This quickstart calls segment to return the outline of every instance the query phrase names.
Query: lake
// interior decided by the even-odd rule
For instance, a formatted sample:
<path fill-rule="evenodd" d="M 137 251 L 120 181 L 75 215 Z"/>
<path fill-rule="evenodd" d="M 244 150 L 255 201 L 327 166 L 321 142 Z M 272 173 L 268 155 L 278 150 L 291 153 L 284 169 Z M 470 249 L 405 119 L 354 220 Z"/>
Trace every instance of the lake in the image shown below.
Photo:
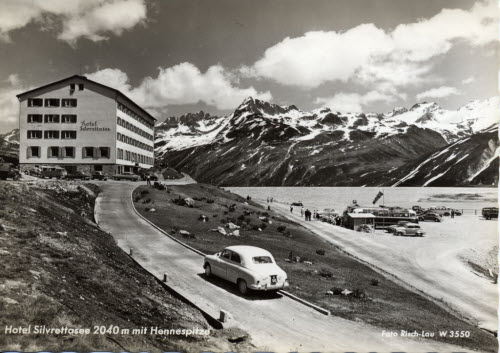
<path fill-rule="evenodd" d="M 445 206 L 463 210 L 469 214 L 484 207 L 498 207 L 498 190 L 494 188 L 481 188 L 477 187 L 471 188 L 429 187 L 389 187 L 385 188 L 373 187 L 227 187 L 224 188 L 245 197 L 249 195 L 255 200 L 261 201 L 271 197 L 276 201 L 288 204 L 292 202 L 301 201 L 305 207 L 317 209 L 332 208 L 342 212 L 348 204 L 355 200 L 362 206 L 371 206 L 374 199 L 378 192 L 382 191 L 385 195 L 377 201 L 376 205 L 410 207 L 417 205 L 426 208 L 432 206 Z"/>

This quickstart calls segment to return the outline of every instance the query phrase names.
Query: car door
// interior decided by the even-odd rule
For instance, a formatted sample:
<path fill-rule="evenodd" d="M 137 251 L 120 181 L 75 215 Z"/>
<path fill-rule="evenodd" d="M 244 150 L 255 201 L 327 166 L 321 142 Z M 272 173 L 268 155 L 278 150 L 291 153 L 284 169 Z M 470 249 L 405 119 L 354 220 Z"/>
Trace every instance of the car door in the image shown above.
<path fill-rule="evenodd" d="M 226 279 L 232 282 L 236 283 L 237 279 L 240 277 L 241 271 L 241 258 L 239 254 L 233 251 L 231 251 L 231 255 L 230 259 L 227 263 L 226 272 Z"/>
<path fill-rule="evenodd" d="M 214 263 L 214 268 L 212 269 L 214 273 L 218 276 L 222 278 L 227 279 L 226 273 L 227 271 L 227 265 L 230 260 L 231 251 L 229 250 L 224 250 Z"/>

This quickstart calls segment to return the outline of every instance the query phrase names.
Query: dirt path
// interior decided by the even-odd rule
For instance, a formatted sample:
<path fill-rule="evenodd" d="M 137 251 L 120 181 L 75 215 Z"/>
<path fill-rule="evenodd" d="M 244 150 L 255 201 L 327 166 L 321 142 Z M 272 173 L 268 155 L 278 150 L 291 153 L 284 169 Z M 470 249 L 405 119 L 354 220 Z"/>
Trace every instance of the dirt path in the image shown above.
<path fill-rule="evenodd" d="M 226 287 L 203 278 L 202 257 L 191 251 L 169 238 L 138 216 L 133 209 L 130 195 L 137 183 L 101 183 L 103 191 L 97 207 L 101 227 L 112 234 L 121 248 L 128 253 L 133 247 L 133 257 L 146 269 L 158 278 L 162 278 L 164 273 L 168 273 L 170 286 L 201 308 L 215 317 L 221 308 L 230 312 L 233 318 L 232 323 L 249 332 L 252 338 L 252 343 L 258 347 L 273 351 L 330 351 L 334 350 L 357 351 L 391 350 L 410 351 L 427 351 L 431 350 L 450 351 L 464 350 L 460 347 L 427 340 L 396 337 L 383 337 L 381 329 L 364 324 L 344 320 L 333 316 L 327 317 L 286 297 L 241 297 Z"/>
<path fill-rule="evenodd" d="M 463 216 L 447 219 L 442 223 L 425 222 L 421 225 L 427 233 L 425 237 L 398 237 L 379 231 L 374 234 L 360 233 L 318 221 L 304 222 L 298 212 L 290 214 L 288 205 L 274 202 L 273 206 L 274 210 L 287 217 L 302 224 L 307 228 L 351 254 L 397 277 L 402 281 L 445 303 L 482 327 L 492 331 L 497 331 L 498 325 L 497 315 L 498 301 L 497 285 L 473 272 L 461 257 L 470 249 L 483 253 L 498 245 L 497 222 L 483 220 L 476 216 Z"/>

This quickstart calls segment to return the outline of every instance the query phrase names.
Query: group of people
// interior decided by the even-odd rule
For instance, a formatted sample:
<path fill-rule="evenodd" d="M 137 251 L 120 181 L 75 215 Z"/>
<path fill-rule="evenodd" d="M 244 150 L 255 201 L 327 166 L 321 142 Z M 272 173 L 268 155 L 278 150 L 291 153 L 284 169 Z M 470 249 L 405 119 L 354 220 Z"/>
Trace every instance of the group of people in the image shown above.
<path fill-rule="evenodd" d="M 267 203 L 272 203 L 273 201 L 273 197 L 268 197 L 267 199 Z"/>

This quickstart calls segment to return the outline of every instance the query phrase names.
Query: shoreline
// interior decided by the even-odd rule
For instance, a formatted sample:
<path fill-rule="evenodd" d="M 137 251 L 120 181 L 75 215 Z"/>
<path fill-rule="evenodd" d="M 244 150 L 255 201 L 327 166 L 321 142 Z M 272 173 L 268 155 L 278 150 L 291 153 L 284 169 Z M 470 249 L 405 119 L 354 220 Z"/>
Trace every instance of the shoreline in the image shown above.
<path fill-rule="evenodd" d="M 399 239 L 387 233 L 377 232 L 373 234 L 361 233 L 348 229 L 318 221 L 304 221 L 296 211 L 291 214 L 287 203 L 277 200 L 269 204 L 264 200 L 255 198 L 255 201 L 266 207 L 270 205 L 273 210 L 283 216 L 301 225 L 319 237 L 338 247 L 343 251 L 375 269 L 394 277 L 400 282 L 426 296 L 431 300 L 453 313 L 458 314 L 479 327 L 489 332 L 497 332 L 498 328 L 497 314 L 498 302 L 498 296 L 495 285 L 479 277 L 470 270 L 459 257 L 459 253 L 449 250 L 443 254 L 438 254 L 432 259 L 433 255 L 417 249 L 412 251 L 418 243 L 419 238 L 402 238 L 401 241 L 407 241 L 409 250 L 400 245 L 396 250 L 390 247 Z M 473 216 L 461 216 L 455 220 L 465 221 Z M 488 298 L 478 303 L 475 296 L 484 296 Z M 436 229 L 435 224 L 423 223 L 424 228 L 431 226 Z M 457 250 L 466 250 L 469 248 L 462 248 Z M 470 294 L 473 289 L 477 293 Z M 460 282 L 464 280 L 465 284 Z"/>

